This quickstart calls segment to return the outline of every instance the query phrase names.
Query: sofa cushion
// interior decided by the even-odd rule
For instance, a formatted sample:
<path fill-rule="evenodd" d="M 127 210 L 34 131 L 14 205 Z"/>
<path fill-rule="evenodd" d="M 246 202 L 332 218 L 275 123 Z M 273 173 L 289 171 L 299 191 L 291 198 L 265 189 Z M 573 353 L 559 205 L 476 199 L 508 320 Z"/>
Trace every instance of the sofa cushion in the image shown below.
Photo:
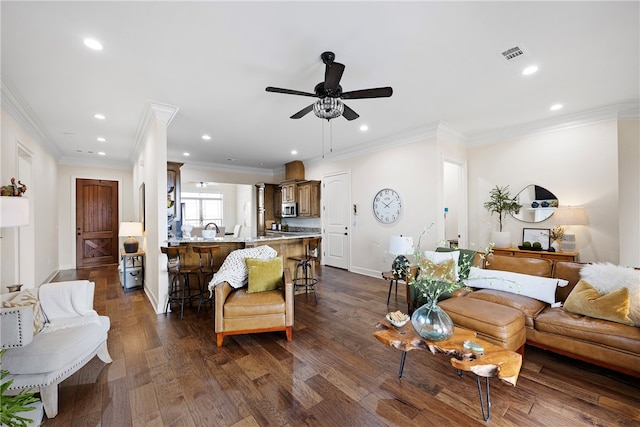
<path fill-rule="evenodd" d="M 640 328 L 572 313 L 566 311 L 561 308 L 554 308 L 548 307 L 535 318 L 535 329 L 541 332 L 575 339 L 581 341 L 602 345 L 632 353 L 637 354 L 640 340 Z M 562 348 L 566 351 L 573 352 L 573 348 Z"/>
<path fill-rule="evenodd" d="M 246 288 L 242 288 L 229 294 L 224 304 L 224 318 L 245 317 L 249 316 L 254 317 L 263 315 L 284 314 L 285 310 L 285 300 L 282 290 L 275 290 L 253 293 L 248 293 Z"/>
<path fill-rule="evenodd" d="M 471 267 L 466 285 L 476 288 L 486 288 L 499 290 L 527 296 L 533 298 L 552 304 L 556 302 L 555 297 L 559 279 L 516 273 L 508 271 L 492 270 L 481 269 L 476 267 Z"/>
<path fill-rule="evenodd" d="M 458 262 L 459 264 L 460 251 L 456 250 L 457 251 L 446 252 L 424 251 L 423 266 L 434 272 L 433 277 L 447 277 L 448 280 L 453 281 L 457 281 L 459 276 L 459 269 Z M 442 266 L 441 269 L 437 267 Z"/>
<path fill-rule="evenodd" d="M 525 317 L 525 327 L 534 328 L 534 319 L 542 310 L 548 306 L 547 304 L 539 300 L 525 296 L 497 290 L 489 289 L 481 289 L 468 294 L 466 298 L 480 299 L 516 309 L 523 313 Z"/>
<path fill-rule="evenodd" d="M 282 286 L 283 282 L 283 261 L 282 257 L 275 257 L 277 258 L 265 259 L 247 258 L 245 260 L 248 272 L 248 293 L 261 292 L 270 290 L 274 290 Z"/>
<path fill-rule="evenodd" d="M 564 304 L 564 310 L 577 314 L 580 314 L 591 317 L 620 323 L 628 325 L 633 325 L 628 316 L 630 303 L 629 298 L 629 290 L 626 288 L 621 288 L 603 295 L 585 280 L 580 280 L 566 300 Z"/>
<path fill-rule="evenodd" d="M 109 318 L 105 316 L 100 316 L 100 324 L 93 323 L 73 328 L 60 329 L 53 332 L 41 332 L 34 337 L 32 342 L 28 345 L 10 350 L 3 355 L 2 368 L 7 370 L 13 374 L 39 374 L 61 370 L 77 361 L 81 360 L 96 349 L 106 339 L 110 324 Z"/>

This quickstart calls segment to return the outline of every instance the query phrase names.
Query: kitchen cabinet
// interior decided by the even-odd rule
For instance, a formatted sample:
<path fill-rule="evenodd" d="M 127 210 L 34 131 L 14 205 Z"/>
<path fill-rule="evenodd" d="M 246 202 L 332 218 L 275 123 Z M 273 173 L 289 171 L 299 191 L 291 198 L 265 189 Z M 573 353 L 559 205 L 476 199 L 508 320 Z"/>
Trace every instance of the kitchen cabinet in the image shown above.
<path fill-rule="evenodd" d="M 297 187 L 298 185 L 297 181 L 285 181 L 281 183 L 282 203 L 296 203 L 297 201 L 298 191 Z"/>
<path fill-rule="evenodd" d="M 181 190 L 181 182 L 180 169 L 183 163 L 173 162 L 167 162 L 167 225 L 169 229 L 174 221 L 181 221 L 181 202 L 180 198 Z"/>
<path fill-rule="evenodd" d="M 320 181 L 304 181 L 297 184 L 298 194 L 298 217 L 320 217 Z"/>

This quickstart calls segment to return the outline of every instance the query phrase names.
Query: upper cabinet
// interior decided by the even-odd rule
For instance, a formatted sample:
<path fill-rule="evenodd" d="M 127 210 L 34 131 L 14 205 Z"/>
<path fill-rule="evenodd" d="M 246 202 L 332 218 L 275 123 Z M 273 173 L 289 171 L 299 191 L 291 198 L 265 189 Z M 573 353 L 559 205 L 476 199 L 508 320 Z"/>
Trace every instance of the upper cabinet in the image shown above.
<path fill-rule="evenodd" d="M 298 207 L 298 217 L 320 217 L 320 181 L 306 181 L 298 183 L 297 187 L 298 201 L 297 199 Z"/>
<path fill-rule="evenodd" d="M 298 190 L 297 192 L 298 182 L 296 181 L 285 181 L 281 183 L 282 203 L 295 203 L 299 201 L 297 199 L 298 195 Z"/>

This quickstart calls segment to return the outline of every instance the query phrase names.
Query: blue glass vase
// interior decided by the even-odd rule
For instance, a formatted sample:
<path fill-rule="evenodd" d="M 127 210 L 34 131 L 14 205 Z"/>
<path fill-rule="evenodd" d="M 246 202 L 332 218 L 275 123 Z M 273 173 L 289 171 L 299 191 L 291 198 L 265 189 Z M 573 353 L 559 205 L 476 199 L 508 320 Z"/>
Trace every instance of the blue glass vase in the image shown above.
<path fill-rule="evenodd" d="M 446 312 L 437 305 L 437 300 L 433 300 L 415 310 L 411 317 L 413 327 L 417 334 L 427 341 L 443 341 L 448 339 L 454 334 L 454 323 Z"/>

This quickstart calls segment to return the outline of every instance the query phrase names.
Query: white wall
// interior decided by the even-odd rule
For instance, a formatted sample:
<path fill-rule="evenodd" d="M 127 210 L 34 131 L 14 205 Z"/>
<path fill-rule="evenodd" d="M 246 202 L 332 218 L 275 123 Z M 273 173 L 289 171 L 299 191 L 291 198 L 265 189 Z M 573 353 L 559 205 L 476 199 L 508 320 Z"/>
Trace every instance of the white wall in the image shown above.
<path fill-rule="evenodd" d="M 619 201 L 620 264 L 630 266 L 640 266 L 640 119 L 628 119 L 618 121 L 619 157 L 619 173 L 618 178 L 620 194 Z"/>
<path fill-rule="evenodd" d="M 45 282 L 57 272 L 58 264 L 58 222 L 57 207 L 58 203 L 57 184 L 57 165 L 53 156 L 43 148 L 39 141 L 30 134 L 9 115 L 6 111 L 2 109 L 1 149 L 0 174 L 1 180 L 0 185 L 8 185 L 11 177 L 21 178 L 17 176 L 18 158 L 18 145 L 29 152 L 32 172 L 32 182 L 24 182 L 27 186 L 26 196 L 29 200 L 30 208 L 30 225 L 21 228 L 34 237 L 30 245 L 33 252 L 30 264 L 34 267 L 28 283 L 24 282 L 25 288 L 33 288 Z M 0 229 L 0 284 L 5 285 L 17 284 L 18 265 L 20 261 L 18 244 L 20 229 Z M 5 286 L 0 292 L 6 292 Z"/>
<path fill-rule="evenodd" d="M 475 242 L 480 247 L 489 243 L 490 231 L 496 227 L 497 219 L 488 215 L 482 204 L 487 200 L 490 189 L 497 185 L 509 185 L 512 196 L 529 184 L 539 184 L 552 192 L 558 197 L 560 206 L 584 206 L 589 222 L 588 226 L 568 227 L 568 231 L 575 233 L 581 261 L 606 261 L 617 263 L 619 259 L 618 217 L 618 161 L 617 122 L 613 120 L 581 126 L 559 131 L 514 139 L 491 145 L 469 148 L 469 218 L 471 242 Z M 531 224 L 523 223 L 509 217 L 506 222 L 505 231 L 511 231 L 513 244 L 521 244 L 523 228 L 549 228 L 553 226 L 552 218 L 541 223 Z"/>

